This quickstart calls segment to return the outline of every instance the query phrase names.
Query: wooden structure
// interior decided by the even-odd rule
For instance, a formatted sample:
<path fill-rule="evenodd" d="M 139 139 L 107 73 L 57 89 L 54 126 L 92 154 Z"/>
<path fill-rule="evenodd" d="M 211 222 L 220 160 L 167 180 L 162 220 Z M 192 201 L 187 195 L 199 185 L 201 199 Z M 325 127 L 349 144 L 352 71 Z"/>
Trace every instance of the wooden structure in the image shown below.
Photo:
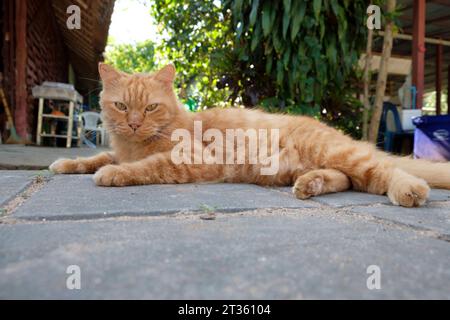
<path fill-rule="evenodd" d="M 31 91 L 33 87 L 45 81 L 61 82 L 74 84 L 78 91 L 84 95 L 99 87 L 97 68 L 98 62 L 103 60 L 103 53 L 106 43 L 110 21 L 114 6 L 114 0 L 3 0 L 0 5 L 0 24 L 2 40 L 0 45 L 1 55 L 0 71 L 5 77 L 4 85 L 10 104 L 13 108 L 16 129 L 23 138 L 30 138 L 36 130 L 38 111 L 37 103 L 33 99 Z M 67 21 L 71 14 L 67 9 L 70 5 L 77 5 L 81 11 L 81 29 L 70 30 L 67 26 Z"/>
<path fill-rule="evenodd" d="M 436 91 L 436 113 L 440 115 L 442 107 L 440 100 L 442 89 L 446 87 L 449 92 L 450 78 L 450 0 L 397 0 L 400 7 L 400 32 L 395 35 L 394 43 L 392 52 L 393 56 L 411 57 L 412 61 L 412 83 L 417 89 L 417 97 L 416 102 L 418 107 L 422 109 L 423 103 L 423 95 L 427 92 Z M 404 82 L 404 76 L 398 77 L 393 76 L 389 78 L 393 91 L 397 90 Z M 382 44 L 382 38 L 378 37 L 375 41 L 374 46 L 374 50 L 380 52 Z M 383 32 L 376 33 L 382 36 Z M 450 105 L 448 109 L 450 113 Z"/>

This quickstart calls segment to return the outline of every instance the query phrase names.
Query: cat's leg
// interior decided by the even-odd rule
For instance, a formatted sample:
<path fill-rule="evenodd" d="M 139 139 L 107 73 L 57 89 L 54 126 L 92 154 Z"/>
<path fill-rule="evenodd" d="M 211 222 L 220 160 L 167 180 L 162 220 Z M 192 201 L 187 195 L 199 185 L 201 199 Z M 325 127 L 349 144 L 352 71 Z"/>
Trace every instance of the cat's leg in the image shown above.
<path fill-rule="evenodd" d="M 113 153 L 108 152 L 104 152 L 95 156 L 87 158 L 65 159 L 60 159 L 56 161 L 50 165 L 49 170 L 55 173 L 60 174 L 89 174 L 94 173 L 100 168 L 107 165 L 114 163 L 114 157 Z"/>
<path fill-rule="evenodd" d="M 411 207 L 423 205 L 428 197 L 429 191 L 429 187 L 425 181 L 410 174 L 400 169 L 396 168 L 395 164 L 389 157 L 379 154 L 373 147 L 363 143 L 353 142 L 350 144 L 344 144 L 338 145 L 331 150 L 326 157 L 326 167 L 336 169 L 347 175 L 350 179 L 354 189 L 380 195 L 387 194 L 392 202 L 396 205 Z"/>
<path fill-rule="evenodd" d="M 293 191 L 297 198 L 302 199 L 307 199 L 313 196 L 317 196 L 323 194 L 345 191 L 351 188 L 351 183 L 349 178 L 345 174 L 340 171 L 332 169 L 318 169 L 306 173 L 298 177 L 293 187 Z"/>
<path fill-rule="evenodd" d="M 170 152 L 166 152 L 153 155 L 145 159 L 136 162 L 117 165 L 108 165 L 98 170 L 94 177 L 95 183 L 100 186 L 118 186 L 116 187 L 135 185 L 160 184 L 173 184 L 202 182 L 219 182 L 224 181 L 224 176 L 226 172 L 226 166 L 213 164 L 209 165 L 203 164 L 192 164 L 186 163 L 176 164 L 172 161 Z"/>

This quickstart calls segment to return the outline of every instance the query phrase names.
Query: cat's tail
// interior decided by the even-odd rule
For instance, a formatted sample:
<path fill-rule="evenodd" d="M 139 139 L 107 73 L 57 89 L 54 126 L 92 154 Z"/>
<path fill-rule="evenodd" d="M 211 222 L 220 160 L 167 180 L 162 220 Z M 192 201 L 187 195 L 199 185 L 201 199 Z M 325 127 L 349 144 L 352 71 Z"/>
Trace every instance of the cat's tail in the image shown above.
<path fill-rule="evenodd" d="M 419 159 L 413 159 L 409 157 L 392 157 L 393 160 L 396 166 L 405 171 L 417 177 L 424 179 L 431 187 L 447 189 L 450 189 L 450 162 L 435 162 Z"/>

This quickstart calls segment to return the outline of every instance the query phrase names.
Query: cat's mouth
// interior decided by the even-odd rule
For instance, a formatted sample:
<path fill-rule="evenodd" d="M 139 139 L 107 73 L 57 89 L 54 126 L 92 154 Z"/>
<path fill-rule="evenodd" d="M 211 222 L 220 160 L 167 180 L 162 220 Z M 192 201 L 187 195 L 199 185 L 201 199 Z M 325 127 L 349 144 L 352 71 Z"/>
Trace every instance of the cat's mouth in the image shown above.
<path fill-rule="evenodd" d="M 152 143 L 164 139 L 170 139 L 170 134 L 166 134 L 166 130 L 169 125 L 162 126 L 158 128 L 140 128 L 137 130 L 132 130 L 126 126 L 122 124 L 112 123 L 105 123 L 107 131 L 123 139 L 131 142 L 146 143 Z"/>
<path fill-rule="evenodd" d="M 160 131 L 159 129 L 152 132 L 140 132 L 139 130 L 131 132 L 128 132 L 124 134 L 118 134 L 123 138 L 131 142 L 144 143 L 152 143 L 161 140 L 167 136 Z"/>

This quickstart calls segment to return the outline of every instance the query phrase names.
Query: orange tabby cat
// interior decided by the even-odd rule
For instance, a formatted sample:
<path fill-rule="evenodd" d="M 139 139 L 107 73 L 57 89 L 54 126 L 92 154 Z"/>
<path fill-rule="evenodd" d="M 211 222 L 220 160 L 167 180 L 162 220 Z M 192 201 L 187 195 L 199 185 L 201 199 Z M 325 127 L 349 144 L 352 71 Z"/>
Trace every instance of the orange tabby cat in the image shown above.
<path fill-rule="evenodd" d="M 154 74 L 141 74 L 131 75 L 120 72 L 105 64 L 99 64 L 99 70 L 104 86 L 101 96 L 101 103 L 104 123 L 110 135 L 113 152 L 100 154 L 91 158 L 62 159 L 53 163 L 49 169 L 56 173 L 73 173 L 80 174 L 95 173 L 94 180 L 98 186 L 117 186 L 206 182 L 224 182 L 247 183 L 272 186 L 294 186 L 293 191 L 298 198 L 303 199 L 322 194 L 343 191 L 351 188 L 375 194 L 387 194 L 394 204 L 408 207 L 419 206 L 425 203 L 429 193 L 429 186 L 450 189 L 450 164 L 394 157 L 378 151 L 370 144 L 353 140 L 334 129 L 309 117 L 269 114 L 259 111 L 240 109 L 214 109 L 197 113 L 190 113 L 184 110 L 173 90 L 175 68 L 170 64 Z M 172 136 L 177 129 L 185 129 L 194 134 L 194 122 L 201 122 L 203 133 L 212 128 L 224 133 L 228 129 L 278 129 L 279 133 L 278 171 L 270 176 L 261 174 L 262 163 L 227 164 L 213 163 L 174 163 L 173 158 L 173 149 L 179 141 L 173 141 Z M 236 152 L 237 146 L 228 151 L 223 141 L 223 151 L 228 154 Z M 200 146 L 194 143 L 193 151 Z"/>

